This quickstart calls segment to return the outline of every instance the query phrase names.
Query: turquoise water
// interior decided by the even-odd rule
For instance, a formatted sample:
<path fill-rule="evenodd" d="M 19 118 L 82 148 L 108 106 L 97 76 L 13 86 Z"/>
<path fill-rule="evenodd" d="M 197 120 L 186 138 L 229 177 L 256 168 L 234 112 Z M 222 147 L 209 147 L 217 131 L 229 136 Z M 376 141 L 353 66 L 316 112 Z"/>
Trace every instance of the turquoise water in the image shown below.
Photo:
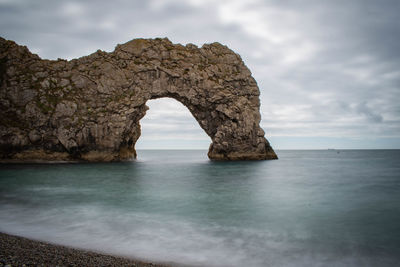
<path fill-rule="evenodd" d="M 0 165 L 0 231 L 57 243 L 153 261 L 170 262 L 193 266 L 392 266 L 400 265 L 400 150 L 328 150 L 324 151 L 277 151 L 280 159 L 276 161 L 242 162 L 211 162 L 206 157 L 206 151 L 139 151 L 139 159 L 133 162 L 98 164 L 56 164 Z"/>

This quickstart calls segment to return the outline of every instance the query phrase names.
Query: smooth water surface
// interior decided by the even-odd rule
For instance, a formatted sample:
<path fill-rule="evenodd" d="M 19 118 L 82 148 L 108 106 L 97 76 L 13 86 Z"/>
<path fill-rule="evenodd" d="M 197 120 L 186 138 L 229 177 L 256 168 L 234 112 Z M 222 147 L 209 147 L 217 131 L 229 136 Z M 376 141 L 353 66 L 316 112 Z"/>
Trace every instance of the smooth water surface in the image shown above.
<path fill-rule="evenodd" d="M 0 231 L 42 240 L 152 261 L 170 262 L 193 266 L 392 266 L 400 265 L 400 150 L 327 150 L 323 151 L 278 151 L 279 160 L 250 162 L 211 162 L 206 157 L 206 151 L 139 151 L 139 160 L 132 162 L 96 164 L 56 164 L 0 165 Z"/>

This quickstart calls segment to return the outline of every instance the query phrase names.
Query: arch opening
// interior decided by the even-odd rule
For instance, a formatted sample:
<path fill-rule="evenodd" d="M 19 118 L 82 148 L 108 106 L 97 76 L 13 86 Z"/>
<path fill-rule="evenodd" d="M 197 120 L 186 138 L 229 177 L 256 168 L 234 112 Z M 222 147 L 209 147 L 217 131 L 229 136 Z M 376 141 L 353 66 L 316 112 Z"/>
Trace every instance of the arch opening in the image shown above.
<path fill-rule="evenodd" d="M 135 150 L 202 150 L 207 151 L 212 140 L 201 127 L 198 122 L 188 108 L 177 100 L 170 97 L 162 97 L 160 98 L 152 99 L 147 101 L 146 104 L 149 108 L 147 111 L 145 116 L 140 120 L 141 131 L 141 135 L 137 141 L 135 146 Z M 138 156 L 140 157 L 140 152 L 138 152 Z"/>

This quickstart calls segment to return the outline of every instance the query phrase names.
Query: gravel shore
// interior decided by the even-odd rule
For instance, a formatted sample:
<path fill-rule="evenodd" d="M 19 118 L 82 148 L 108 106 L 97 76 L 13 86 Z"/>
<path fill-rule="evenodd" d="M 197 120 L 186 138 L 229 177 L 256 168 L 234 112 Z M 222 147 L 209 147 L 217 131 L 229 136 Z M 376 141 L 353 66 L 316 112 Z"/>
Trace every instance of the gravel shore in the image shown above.
<path fill-rule="evenodd" d="M 129 259 L 82 250 L 47 243 L 1 233 L 0 234 L 0 266 L 75 266 L 124 266 L 147 267 L 167 267 L 167 265 L 156 264 L 152 263 L 147 263 Z"/>

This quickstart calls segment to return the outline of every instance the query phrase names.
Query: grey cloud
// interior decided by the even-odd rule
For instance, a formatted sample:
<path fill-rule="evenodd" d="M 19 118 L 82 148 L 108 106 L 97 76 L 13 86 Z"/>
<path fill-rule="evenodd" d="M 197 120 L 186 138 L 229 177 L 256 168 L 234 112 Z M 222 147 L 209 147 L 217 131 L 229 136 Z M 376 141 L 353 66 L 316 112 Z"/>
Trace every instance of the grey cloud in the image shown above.
<path fill-rule="evenodd" d="M 368 119 L 368 121 L 376 123 L 380 123 L 383 121 L 383 117 L 379 114 L 375 112 L 369 107 L 368 107 L 366 102 L 364 102 L 359 104 L 358 104 L 356 109 L 357 109 L 358 112 L 363 115 Z"/>
<path fill-rule="evenodd" d="M 368 134 L 374 136 L 400 136 L 400 53 L 398 47 L 400 40 L 400 2 L 395 0 L 322 1 L 318 0 L 301 1 L 291 0 L 264 1 L 260 0 L 202 1 L 194 5 L 192 1 L 165 0 L 133 1 L 120 0 L 112 1 L 88 1 L 17 0 L 13 1 L 0 1 L 0 35 L 25 45 L 45 58 L 71 58 L 91 53 L 98 49 L 112 51 L 115 45 L 139 37 L 169 37 L 173 42 L 202 44 L 208 42 L 218 41 L 227 45 L 241 55 L 256 79 L 261 90 L 262 116 L 266 132 L 284 136 L 293 134 L 331 136 L 339 135 L 364 136 Z M 180 110 L 175 114 L 165 113 L 170 107 L 161 105 L 152 107 L 161 110 L 158 115 L 149 113 L 149 122 L 143 121 L 144 125 L 165 121 L 174 125 L 185 125 L 191 116 L 188 110 Z M 226 10 L 235 10 L 228 21 L 222 17 Z M 179 131 L 165 129 L 165 134 L 171 136 Z M 283 37 L 276 44 L 270 39 L 275 37 Z M 242 5 L 238 10 L 232 9 L 232 5 Z"/>

